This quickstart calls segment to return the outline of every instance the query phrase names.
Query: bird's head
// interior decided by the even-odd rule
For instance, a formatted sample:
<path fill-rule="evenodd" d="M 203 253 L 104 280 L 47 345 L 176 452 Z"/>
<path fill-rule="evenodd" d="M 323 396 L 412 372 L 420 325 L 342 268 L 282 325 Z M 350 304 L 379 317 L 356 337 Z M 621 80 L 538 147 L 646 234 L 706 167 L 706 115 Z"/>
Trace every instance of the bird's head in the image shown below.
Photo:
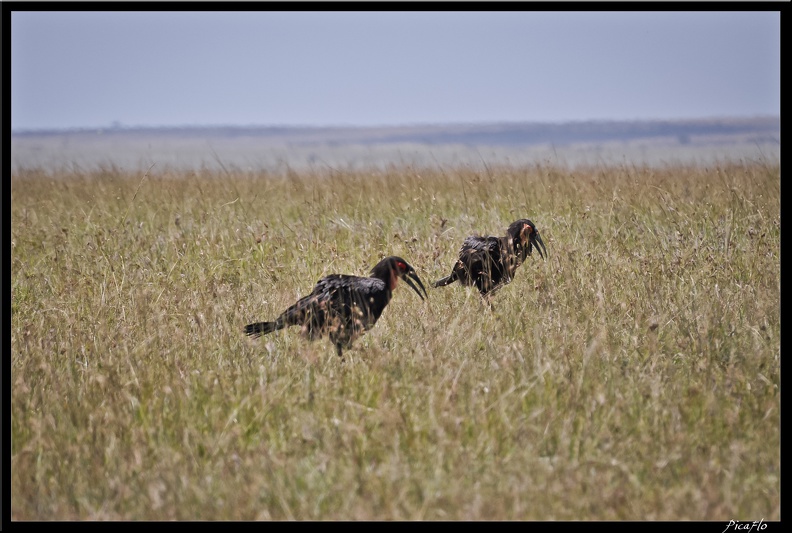
<path fill-rule="evenodd" d="M 400 257 L 396 256 L 391 256 L 384 259 L 374 266 L 371 272 L 372 277 L 376 277 L 385 281 L 392 291 L 395 287 L 399 278 L 403 279 L 419 296 L 423 301 L 424 297 L 413 282 L 414 279 L 423 291 L 424 295 L 428 296 L 425 288 L 413 267 Z"/>
<path fill-rule="evenodd" d="M 514 248 L 522 250 L 522 259 L 531 254 L 532 246 L 536 246 L 542 259 L 546 259 L 547 252 L 538 230 L 534 224 L 529 219 L 521 219 L 512 223 L 507 230 L 508 235 L 511 237 Z"/>

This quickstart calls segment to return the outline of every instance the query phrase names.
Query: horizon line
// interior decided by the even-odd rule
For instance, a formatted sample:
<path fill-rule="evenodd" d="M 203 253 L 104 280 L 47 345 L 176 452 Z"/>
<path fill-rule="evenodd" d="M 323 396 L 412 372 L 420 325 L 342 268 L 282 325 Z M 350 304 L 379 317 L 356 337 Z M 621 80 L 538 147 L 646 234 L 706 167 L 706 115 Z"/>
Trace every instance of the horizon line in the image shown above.
<path fill-rule="evenodd" d="M 21 128 L 11 129 L 11 134 L 64 133 L 82 133 L 108 130 L 113 131 L 159 130 L 174 129 L 292 129 L 296 130 L 303 129 L 315 130 L 328 129 L 360 129 L 434 127 L 484 126 L 503 125 L 557 125 L 591 123 L 676 123 L 710 121 L 761 120 L 780 120 L 780 114 L 755 114 L 751 115 L 714 115 L 693 117 L 663 118 L 610 119 L 602 118 L 574 119 L 551 121 L 507 120 L 437 122 L 385 123 L 374 125 L 344 124 L 294 124 L 262 123 L 190 124 L 128 125 L 116 120 L 107 125 L 88 126 Z"/>

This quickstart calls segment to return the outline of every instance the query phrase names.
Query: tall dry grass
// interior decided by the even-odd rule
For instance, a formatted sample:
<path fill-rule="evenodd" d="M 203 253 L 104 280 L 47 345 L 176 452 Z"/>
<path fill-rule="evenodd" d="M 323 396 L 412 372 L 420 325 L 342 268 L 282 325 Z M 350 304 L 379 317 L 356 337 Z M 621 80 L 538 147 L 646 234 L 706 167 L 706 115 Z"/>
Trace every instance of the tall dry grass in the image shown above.
<path fill-rule="evenodd" d="M 478 169 L 390 167 L 384 170 L 259 173 L 234 169 L 188 173 L 153 168 L 146 176 L 109 167 L 95 172 L 25 170 L 12 175 L 11 232 L 11 511 L 13 520 L 285 520 L 731 520 L 780 520 L 780 179 L 778 166 L 747 163 L 712 166 L 649 168 L 625 165 L 572 170 L 548 165 Z M 464 236 L 476 232 L 502 234 L 509 222 L 525 216 L 538 225 L 550 254 L 547 262 L 533 255 L 487 309 L 474 291 L 455 285 L 430 291 L 426 304 L 401 285 L 379 322 L 340 361 L 329 341 L 307 342 L 292 328 L 252 341 L 241 333 L 245 323 L 273 318 L 327 273 L 365 274 L 382 257 L 396 253 L 411 262 L 426 285 L 448 273 Z"/>

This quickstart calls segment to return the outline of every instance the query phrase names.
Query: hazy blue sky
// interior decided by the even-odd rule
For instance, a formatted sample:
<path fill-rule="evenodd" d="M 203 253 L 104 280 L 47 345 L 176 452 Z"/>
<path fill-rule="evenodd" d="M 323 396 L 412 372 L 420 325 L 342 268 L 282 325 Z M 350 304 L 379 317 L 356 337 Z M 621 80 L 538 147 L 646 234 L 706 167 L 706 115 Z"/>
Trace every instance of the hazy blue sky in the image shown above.
<path fill-rule="evenodd" d="M 11 129 L 28 129 L 106 126 L 115 121 L 127 126 L 188 125 L 380 125 L 506 121 L 571 121 L 597 119 L 665 119 L 780 114 L 780 17 L 778 12 L 680 12 L 129 12 L 13 12 L 11 16 Z"/>

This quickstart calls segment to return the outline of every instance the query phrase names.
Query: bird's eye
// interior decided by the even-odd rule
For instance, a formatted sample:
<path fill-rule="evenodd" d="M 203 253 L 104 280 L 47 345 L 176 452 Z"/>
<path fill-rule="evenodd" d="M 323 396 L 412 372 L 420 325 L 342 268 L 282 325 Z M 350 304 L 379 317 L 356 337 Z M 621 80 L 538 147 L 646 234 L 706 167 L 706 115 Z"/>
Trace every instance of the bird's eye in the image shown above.
<path fill-rule="evenodd" d="M 405 263 L 396 261 L 396 264 L 397 268 L 401 271 L 406 271 L 407 269 L 407 267 Z"/>

